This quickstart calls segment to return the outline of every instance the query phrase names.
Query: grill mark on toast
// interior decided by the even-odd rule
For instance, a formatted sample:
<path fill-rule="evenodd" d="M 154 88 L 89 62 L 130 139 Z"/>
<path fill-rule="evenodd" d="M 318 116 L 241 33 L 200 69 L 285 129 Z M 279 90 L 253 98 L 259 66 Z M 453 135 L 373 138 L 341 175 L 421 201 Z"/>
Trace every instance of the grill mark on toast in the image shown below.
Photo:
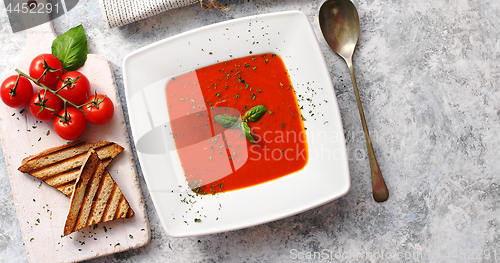
<path fill-rule="evenodd" d="M 114 207 L 112 206 L 114 198 L 115 200 L 116 198 L 117 193 L 118 189 L 118 186 L 115 184 L 113 184 L 112 190 L 109 198 L 107 204 L 106 202 L 106 207 L 103 213 L 103 217 L 100 220 L 106 222 L 112 220 L 112 217 L 110 220 L 109 215 L 110 213 L 114 215 Z"/>
<path fill-rule="evenodd" d="M 92 225 L 96 224 L 92 222 L 95 222 L 93 221 L 99 222 L 99 220 L 96 221 L 96 218 L 94 218 L 99 216 L 99 200 L 101 197 L 102 192 L 105 184 L 105 180 L 104 179 L 100 181 L 98 186 L 96 186 L 97 189 L 93 199 L 92 202 L 92 206 L 90 211 L 88 220 L 87 224 Z M 101 175 L 104 176 L 105 176 L 105 174 Z M 106 171 L 103 172 L 106 173 Z"/>
<path fill-rule="evenodd" d="M 19 171 L 26 172 L 33 171 L 52 164 L 57 163 L 65 159 L 66 159 L 65 155 L 73 156 L 81 154 L 85 154 L 90 148 L 97 148 L 112 143 L 107 141 L 101 141 L 96 143 L 90 144 L 86 144 L 84 140 L 82 144 L 78 144 L 74 145 L 70 143 L 66 145 L 58 147 L 59 149 L 52 151 L 48 150 L 47 149 L 48 153 L 44 152 L 27 158 L 30 160 L 23 160 Z"/>
<path fill-rule="evenodd" d="M 36 163 L 36 159 L 39 158 L 62 151 L 66 150 L 66 149 L 74 147 L 78 147 L 79 145 L 87 143 L 85 142 L 87 141 L 80 140 L 79 141 L 75 141 L 61 146 L 51 148 L 41 152 L 38 154 L 27 157 L 22 160 L 22 165 L 17 169 L 22 172 L 28 172 L 32 170 L 31 165 L 31 164 Z"/>
<path fill-rule="evenodd" d="M 45 181 L 50 178 L 64 173 L 75 169 L 79 170 L 84 162 L 86 157 L 84 153 L 71 157 L 61 162 L 55 163 L 49 166 L 46 166 L 36 170 L 31 171 L 30 174 L 33 176 Z"/>
<path fill-rule="evenodd" d="M 97 153 L 100 158 L 105 159 L 113 157 L 123 150 L 122 146 L 112 143 L 111 143 L 97 147 L 93 147 L 91 143 L 80 147 L 71 152 L 65 152 L 66 157 L 51 158 L 54 162 L 45 162 L 43 166 L 41 165 L 32 167 L 29 171 L 30 174 L 38 178 L 42 179 L 44 173 L 56 174 L 64 171 L 70 169 L 81 166 L 86 158 L 86 154 L 89 149 L 94 149 Z"/>
<path fill-rule="evenodd" d="M 79 217 L 76 224 L 75 229 L 80 229 L 87 226 L 88 221 L 93 205 L 93 201 L 98 187 L 101 181 L 102 176 L 105 168 L 101 161 L 99 162 L 93 173 L 92 177 L 89 184 L 87 185 L 81 211 L 80 212 Z"/>
<path fill-rule="evenodd" d="M 81 223 L 82 218 L 85 218 L 86 210 L 87 210 L 86 203 L 87 195 L 88 197 L 93 182 L 95 177 L 96 173 L 95 171 L 88 171 L 90 175 L 91 172 L 90 179 L 89 177 L 88 182 L 85 186 L 85 190 L 80 203 L 79 206 L 79 210 L 78 215 L 74 224 L 74 226 L 72 230 L 76 229 Z M 83 184 L 82 187 L 83 189 Z"/>
<path fill-rule="evenodd" d="M 52 175 L 43 179 L 45 182 L 51 186 L 58 188 L 60 186 L 69 182 L 74 182 L 78 176 L 80 167 L 78 167 L 73 169 L 65 171 L 61 173 Z M 102 161 L 105 167 L 106 167 L 111 163 L 112 159 L 111 157 Z"/>
<path fill-rule="evenodd" d="M 86 161 L 81 169 L 81 174 L 76 183 L 76 188 L 71 197 L 70 203 L 70 207 L 68 213 L 67 219 L 64 228 L 64 235 L 67 235 L 75 231 L 75 227 L 80 213 L 85 195 L 86 189 L 89 182 L 95 169 L 94 167 L 99 164 L 99 160 L 97 155 L 93 154 L 93 150 L 90 150 Z"/>
<path fill-rule="evenodd" d="M 107 171 L 105 171 L 103 176 L 103 180 L 102 180 L 96 195 L 97 199 L 89 223 L 89 225 L 98 224 L 96 223 L 102 222 L 102 218 L 106 211 L 108 202 L 113 191 L 113 186 L 114 182 L 111 177 Z"/>
<path fill-rule="evenodd" d="M 124 208 L 122 208 L 125 201 L 125 197 L 122 195 L 118 203 L 117 208 L 115 213 L 114 218 L 119 218 L 123 215 L 122 213 L 122 209 Z M 127 208 L 128 210 L 128 207 Z"/>
<path fill-rule="evenodd" d="M 124 199 L 122 203 L 121 202 L 119 213 L 117 217 L 120 218 L 127 218 L 129 213 L 129 211 L 131 211 L 130 205 L 124 197 Z"/>
<path fill-rule="evenodd" d="M 80 170 L 81 169 L 73 169 L 63 173 L 59 174 L 51 177 L 44 180 L 48 185 L 58 188 L 63 185 L 65 185 L 71 182 L 75 182 L 78 177 Z"/>
<path fill-rule="evenodd" d="M 122 194 L 120 190 L 116 184 L 113 186 L 117 189 L 116 190 L 111 200 L 110 204 L 110 208 L 105 218 L 105 221 L 110 221 L 116 218 L 115 216 L 118 205 L 120 200 L 122 196 Z"/>

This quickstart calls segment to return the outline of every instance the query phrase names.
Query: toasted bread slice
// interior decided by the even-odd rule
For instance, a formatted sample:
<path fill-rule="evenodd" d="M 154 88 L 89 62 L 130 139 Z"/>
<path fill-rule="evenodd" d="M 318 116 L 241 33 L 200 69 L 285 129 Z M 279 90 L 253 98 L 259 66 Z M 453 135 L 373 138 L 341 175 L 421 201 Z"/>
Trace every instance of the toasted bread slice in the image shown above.
<path fill-rule="evenodd" d="M 83 140 L 79 140 L 57 147 L 52 148 L 35 155 L 25 158 L 18 170 L 29 174 L 42 180 L 48 184 L 56 188 L 70 198 L 73 191 L 75 182 L 78 176 L 81 167 L 85 159 L 89 149 L 94 149 L 106 167 L 124 148 L 116 143 L 105 141 L 100 141 L 96 143 L 87 143 Z"/>
<path fill-rule="evenodd" d="M 89 149 L 86 159 L 81 169 L 75 185 L 75 189 L 71 197 L 69 209 L 64 229 L 64 236 L 86 227 L 102 222 L 107 222 L 115 219 L 132 217 L 134 213 L 115 181 L 113 180 L 96 153 L 93 149 Z"/>

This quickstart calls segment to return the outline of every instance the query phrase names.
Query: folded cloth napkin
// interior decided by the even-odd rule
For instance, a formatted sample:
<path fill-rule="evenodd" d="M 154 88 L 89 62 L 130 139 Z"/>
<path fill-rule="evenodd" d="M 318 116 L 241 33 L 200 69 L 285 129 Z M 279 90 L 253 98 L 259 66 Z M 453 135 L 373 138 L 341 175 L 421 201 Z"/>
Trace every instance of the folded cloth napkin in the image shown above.
<path fill-rule="evenodd" d="M 141 20 L 159 13 L 172 9 L 193 4 L 199 2 L 204 9 L 212 9 L 213 7 L 226 12 L 230 10 L 218 4 L 216 0 L 206 0 L 210 3 L 206 4 L 204 0 L 99 0 L 101 9 L 104 19 L 110 28 L 116 27 L 131 23 L 136 21 Z"/>

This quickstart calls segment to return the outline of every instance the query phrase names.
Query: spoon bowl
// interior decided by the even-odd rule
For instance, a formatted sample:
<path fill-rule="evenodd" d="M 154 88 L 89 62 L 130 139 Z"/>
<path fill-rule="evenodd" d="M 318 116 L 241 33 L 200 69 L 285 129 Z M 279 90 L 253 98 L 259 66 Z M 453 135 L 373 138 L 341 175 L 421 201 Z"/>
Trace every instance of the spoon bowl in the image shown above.
<path fill-rule="evenodd" d="M 320 22 L 320 26 L 326 41 L 333 50 L 346 60 L 352 60 L 352 56 L 359 38 L 360 26 L 358 14 L 352 2 L 343 0 L 328 0 L 321 6 L 319 18 Z"/>
<path fill-rule="evenodd" d="M 359 37 L 360 29 L 359 17 L 356 9 L 353 3 L 349 0 L 327 0 L 321 7 L 319 13 L 319 21 L 320 27 L 326 41 L 331 48 L 346 61 L 349 69 L 355 93 L 366 141 L 371 170 L 373 199 L 378 202 L 383 202 L 388 199 L 389 193 L 376 159 L 376 158 L 369 135 L 369 133 L 364 114 L 354 73 L 352 58 Z"/>

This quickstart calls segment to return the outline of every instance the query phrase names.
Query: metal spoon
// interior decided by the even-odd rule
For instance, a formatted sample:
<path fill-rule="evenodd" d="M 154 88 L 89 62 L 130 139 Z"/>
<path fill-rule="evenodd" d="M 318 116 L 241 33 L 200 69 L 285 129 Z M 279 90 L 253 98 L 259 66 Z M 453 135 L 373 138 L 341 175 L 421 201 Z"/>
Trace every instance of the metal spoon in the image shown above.
<path fill-rule="evenodd" d="M 360 115 L 365 136 L 369 156 L 371 171 L 373 197 L 375 201 L 382 202 L 388 199 L 389 193 L 377 162 L 370 138 L 357 86 L 353 68 L 352 57 L 359 37 L 360 29 L 359 17 L 356 9 L 352 2 L 348 0 L 327 0 L 321 7 L 319 13 L 319 23 L 323 34 L 326 41 L 332 49 L 346 61 L 350 72 L 353 84 Z"/>

